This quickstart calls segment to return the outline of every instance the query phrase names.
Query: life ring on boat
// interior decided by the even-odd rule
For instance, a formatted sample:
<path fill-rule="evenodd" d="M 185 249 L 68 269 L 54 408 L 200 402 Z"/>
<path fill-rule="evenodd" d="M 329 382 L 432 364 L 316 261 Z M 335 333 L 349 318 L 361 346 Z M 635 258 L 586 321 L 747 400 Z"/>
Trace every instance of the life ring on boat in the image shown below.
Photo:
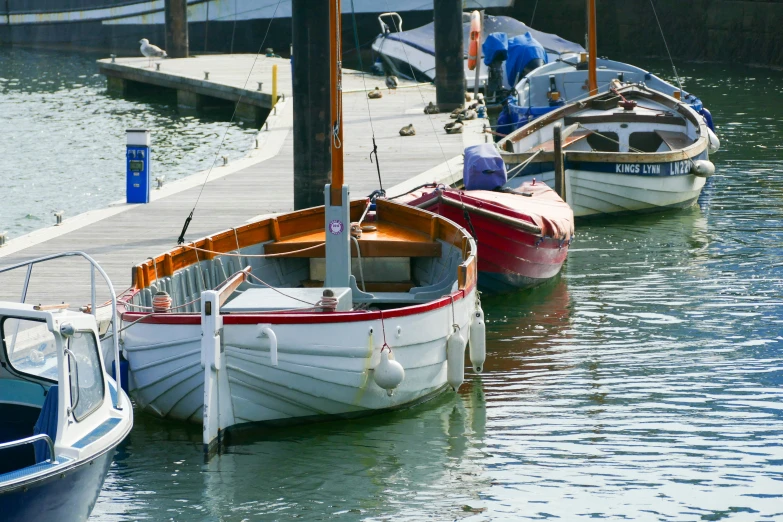
<path fill-rule="evenodd" d="M 479 43 L 481 29 L 480 24 L 481 17 L 479 11 L 476 10 L 471 13 L 470 30 L 470 37 L 468 57 L 468 66 L 469 70 L 475 70 L 477 64 L 478 54 L 478 41 Z"/>

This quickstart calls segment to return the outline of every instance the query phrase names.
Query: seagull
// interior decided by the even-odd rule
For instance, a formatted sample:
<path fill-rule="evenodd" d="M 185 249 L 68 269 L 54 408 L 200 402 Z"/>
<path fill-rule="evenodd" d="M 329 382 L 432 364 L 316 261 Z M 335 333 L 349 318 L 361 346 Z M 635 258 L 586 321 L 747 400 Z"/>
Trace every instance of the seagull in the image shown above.
<path fill-rule="evenodd" d="M 140 50 L 142 55 L 149 58 L 149 67 L 151 67 L 152 58 L 163 58 L 167 57 L 167 52 L 156 46 L 149 43 L 148 39 L 144 38 L 139 41 L 141 45 Z"/>
<path fill-rule="evenodd" d="M 387 76 L 385 81 L 386 85 L 390 92 L 394 89 L 395 90 L 397 89 L 399 82 L 398 78 L 396 76 L 390 75 L 391 76 Z"/>

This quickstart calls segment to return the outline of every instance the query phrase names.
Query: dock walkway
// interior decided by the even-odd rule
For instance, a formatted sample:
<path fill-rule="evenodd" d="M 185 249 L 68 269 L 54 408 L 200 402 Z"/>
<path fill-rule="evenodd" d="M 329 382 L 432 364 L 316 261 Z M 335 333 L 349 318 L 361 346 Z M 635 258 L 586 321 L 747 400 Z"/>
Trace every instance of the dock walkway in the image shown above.
<path fill-rule="evenodd" d="M 145 205 L 117 204 L 65 220 L 60 227 L 49 227 L 10 241 L 0 249 L 0 267 L 40 256 L 68 250 L 81 250 L 95 257 L 109 274 L 118 292 L 130 286 L 132 266 L 175 245 L 185 219 L 202 193 L 185 239 L 193 240 L 214 232 L 237 226 L 263 214 L 293 210 L 293 166 L 292 103 L 289 95 L 270 117 L 268 128 L 259 132 L 259 147 L 246 158 L 225 166 L 215 166 L 201 194 L 205 173 L 196 174 L 153 191 L 153 201 Z M 435 97 L 434 86 L 411 85 L 376 100 L 368 100 L 360 74 L 346 72 L 344 101 L 345 180 L 354 198 L 363 197 L 379 187 L 376 167 L 369 159 L 374 127 L 384 187 L 415 185 L 428 181 L 445 180 L 450 176 L 461 177 L 463 140 L 484 141 L 480 123 L 468 128 L 465 135 L 447 135 L 443 130 L 444 123 L 450 121 L 447 114 L 425 115 L 422 108 Z M 86 267 L 80 269 L 70 260 L 63 260 L 55 267 L 34 272 L 27 302 L 58 302 L 65 300 L 73 305 L 87 303 L 89 294 L 89 273 Z M 23 275 L 20 271 L 19 277 L 0 276 L 0 299 L 19 299 Z M 399 128 L 414 123 L 417 132 L 415 137 L 400 137 Z M 367 76 L 367 87 L 383 86 L 383 78 Z M 122 164 L 125 155 L 118 151 L 117 161 Z M 178 60 L 165 60 L 167 68 Z M 218 70 L 210 79 L 220 80 Z"/>

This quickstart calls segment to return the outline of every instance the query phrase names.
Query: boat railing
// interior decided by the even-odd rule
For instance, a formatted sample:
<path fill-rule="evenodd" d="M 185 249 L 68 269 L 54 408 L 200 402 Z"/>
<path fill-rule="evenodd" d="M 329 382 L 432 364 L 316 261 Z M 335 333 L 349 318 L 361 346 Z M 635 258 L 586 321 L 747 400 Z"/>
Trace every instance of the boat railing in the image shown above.
<path fill-rule="evenodd" d="M 402 32 L 402 18 L 398 13 L 394 12 L 386 12 L 382 13 L 378 16 L 378 20 L 380 24 L 382 34 L 387 34 L 391 32 L 389 26 L 382 19 L 386 17 L 391 18 L 396 32 Z M 398 23 L 396 23 L 392 20 L 396 18 Z"/>
<path fill-rule="evenodd" d="M 112 334 L 115 362 L 115 379 L 117 390 L 121 390 L 120 359 L 117 320 L 117 299 L 113 285 L 107 274 L 91 256 L 81 251 L 70 251 L 41 257 L 0 268 L 0 274 L 27 267 L 27 269 L 20 298 L 20 303 L 25 303 L 34 265 L 65 257 L 82 257 L 90 263 L 91 297 L 90 311 L 97 320 L 96 291 L 96 272 L 102 277 L 109 291 L 111 299 L 111 320 Z M 116 393 L 114 407 L 121 411 L 120 402 L 121 393 Z"/>
<path fill-rule="evenodd" d="M 49 453 L 50 457 L 49 461 L 54 464 L 57 463 L 55 455 L 54 444 L 50 436 L 46 434 L 38 434 L 14 441 L 0 443 L 0 451 L 33 443 L 40 441 L 45 441 L 49 449 Z"/>

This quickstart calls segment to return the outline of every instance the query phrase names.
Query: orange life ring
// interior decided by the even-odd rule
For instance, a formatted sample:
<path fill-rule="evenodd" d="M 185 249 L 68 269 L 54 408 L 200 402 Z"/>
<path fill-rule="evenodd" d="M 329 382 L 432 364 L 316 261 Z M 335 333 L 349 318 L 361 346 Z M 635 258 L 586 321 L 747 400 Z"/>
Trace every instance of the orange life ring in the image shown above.
<path fill-rule="evenodd" d="M 481 27 L 481 14 L 476 10 L 471 13 L 470 30 L 470 38 L 468 56 L 468 66 L 469 70 L 475 70 L 477 64 L 478 54 L 478 44 L 480 39 Z"/>

